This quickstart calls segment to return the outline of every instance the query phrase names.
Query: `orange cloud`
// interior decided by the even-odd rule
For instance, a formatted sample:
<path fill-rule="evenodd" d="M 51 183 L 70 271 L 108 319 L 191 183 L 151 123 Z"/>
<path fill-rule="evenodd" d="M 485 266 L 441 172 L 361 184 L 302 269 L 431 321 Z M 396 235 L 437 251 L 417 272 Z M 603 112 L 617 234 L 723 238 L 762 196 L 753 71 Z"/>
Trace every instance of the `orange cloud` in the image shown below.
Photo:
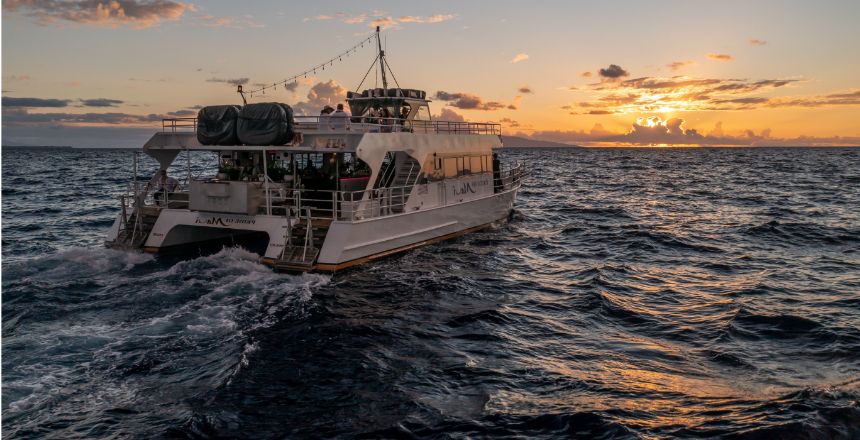
<path fill-rule="evenodd" d="M 457 113 L 453 110 L 446 107 L 443 107 L 439 115 L 433 115 L 433 119 L 439 121 L 461 122 L 465 122 L 465 118 L 461 115 Z"/>
<path fill-rule="evenodd" d="M 687 60 L 685 61 L 675 61 L 670 63 L 666 65 L 669 69 L 673 71 L 677 71 L 683 68 L 695 65 L 695 62 L 691 60 Z"/>
<path fill-rule="evenodd" d="M 752 38 L 748 40 L 750 45 L 758 46 L 762 46 L 767 44 L 767 41 L 753 38 Z"/>
<path fill-rule="evenodd" d="M 772 98 L 760 95 L 774 90 L 797 84 L 801 80 L 793 79 L 774 79 L 752 80 L 705 78 L 694 78 L 686 76 L 667 77 L 643 77 L 624 80 L 608 80 L 590 85 L 591 99 L 576 104 L 584 112 L 578 112 L 571 108 L 571 114 L 617 114 L 640 113 L 664 113 L 690 111 L 729 110 L 745 110 L 765 106 L 801 106 L 850 105 L 857 101 L 853 91 L 802 100 L 798 99 Z"/>
<path fill-rule="evenodd" d="M 441 101 L 446 101 L 450 106 L 461 109 L 468 110 L 482 110 L 489 111 L 501 109 L 506 107 L 511 108 L 503 103 L 494 101 L 484 101 L 481 97 L 468 93 L 450 93 L 442 91 L 438 91 L 434 97 Z M 516 110 L 516 105 L 512 104 Z"/>
<path fill-rule="evenodd" d="M 347 24 L 359 24 L 368 22 L 368 26 L 373 27 L 379 26 L 384 29 L 398 29 L 400 24 L 407 23 L 417 23 L 428 24 L 439 23 L 451 20 L 458 16 L 455 14 L 438 14 L 427 16 L 404 15 L 397 18 L 387 15 L 385 12 L 374 10 L 375 11 L 356 14 L 351 14 L 340 12 L 331 15 L 325 14 L 317 15 L 315 19 L 320 21 L 331 20 L 337 20 Z"/>
<path fill-rule="evenodd" d="M 707 53 L 705 57 L 708 59 L 718 61 L 731 61 L 735 58 L 734 57 L 728 54 L 711 53 Z"/>
<path fill-rule="evenodd" d="M 528 60 L 529 59 L 529 55 L 524 53 L 519 53 L 515 55 L 513 59 L 511 59 L 510 63 L 517 63 Z"/>
<path fill-rule="evenodd" d="M 242 28 L 254 28 L 265 27 L 265 25 L 252 19 L 249 15 L 242 18 L 230 17 L 219 17 L 206 14 L 201 14 L 195 18 L 202 26 L 209 27 L 223 27 L 239 29 Z"/>
<path fill-rule="evenodd" d="M 685 120 L 681 118 L 664 119 L 659 116 L 639 117 L 626 132 L 610 132 L 604 129 L 602 125 L 596 123 L 590 131 L 564 130 L 554 130 L 536 131 L 530 134 L 520 132 L 515 135 L 536 140 L 550 141 L 573 144 L 612 145 L 696 145 L 723 146 L 823 146 L 860 145 L 860 137 L 817 137 L 803 136 L 795 138 L 786 138 L 774 137 L 770 129 L 762 129 L 758 135 L 752 130 L 738 130 L 739 135 L 729 135 L 724 133 L 722 122 L 717 122 L 713 130 L 706 135 L 697 130 L 685 127 Z"/>
<path fill-rule="evenodd" d="M 454 14 L 438 14 L 426 17 L 416 16 L 405 16 L 399 17 L 398 21 L 402 23 L 437 23 L 450 20 L 455 18 L 457 16 Z"/>

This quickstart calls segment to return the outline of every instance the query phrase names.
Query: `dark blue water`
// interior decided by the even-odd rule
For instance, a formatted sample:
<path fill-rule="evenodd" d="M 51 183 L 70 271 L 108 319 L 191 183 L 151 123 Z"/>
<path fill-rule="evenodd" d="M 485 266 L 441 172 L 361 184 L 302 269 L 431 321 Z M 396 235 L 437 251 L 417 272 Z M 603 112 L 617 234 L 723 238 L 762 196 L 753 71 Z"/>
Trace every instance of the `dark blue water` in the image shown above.
<path fill-rule="evenodd" d="M 315 274 L 292 276 L 272 273 L 253 253 L 234 248 L 203 256 L 160 257 L 104 250 L 101 243 L 117 209 L 116 197 L 130 178 L 131 152 L 103 150 L 40 151 L 2 150 L 2 404 L 4 437 L 233 438 L 484 438 L 661 438 L 665 437 L 792 438 L 859 438 L 860 426 L 860 149 L 674 149 L 508 150 L 503 156 L 528 161 L 536 171 L 522 190 L 509 223 L 331 276 Z M 213 163 L 199 160 L 195 170 Z"/>

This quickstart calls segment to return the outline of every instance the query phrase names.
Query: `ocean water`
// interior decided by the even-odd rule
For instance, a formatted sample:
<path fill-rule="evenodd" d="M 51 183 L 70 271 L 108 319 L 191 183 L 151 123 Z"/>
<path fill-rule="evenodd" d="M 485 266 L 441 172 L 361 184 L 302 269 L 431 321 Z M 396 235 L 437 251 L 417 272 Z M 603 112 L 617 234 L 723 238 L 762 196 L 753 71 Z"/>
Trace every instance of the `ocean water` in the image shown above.
<path fill-rule="evenodd" d="M 335 274 L 282 275 L 260 265 L 258 256 L 238 247 L 203 255 L 156 256 L 105 250 L 101 242 L 118 209 L 117 197 L 131 177 L 131 152 L 119 150 L 27 150 L 2 149 L 2 429 L 7 438 L 557 438 L 860 438 L 860 149 L 510 149 L 502 156 L 527 162 L 534 169 L 508 221 L 476 233 Z M 205 170 L 213 161 L 194 157 L 194 172 Z"/>

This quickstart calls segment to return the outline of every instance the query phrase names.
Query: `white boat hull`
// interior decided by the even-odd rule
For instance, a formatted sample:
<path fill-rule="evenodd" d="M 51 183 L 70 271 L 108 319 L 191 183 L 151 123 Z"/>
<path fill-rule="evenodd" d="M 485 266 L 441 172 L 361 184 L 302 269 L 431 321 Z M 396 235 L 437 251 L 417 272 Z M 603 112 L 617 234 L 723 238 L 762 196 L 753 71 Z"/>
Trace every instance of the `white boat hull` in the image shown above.
<path fill-rule="evenodd" d="M 406 213 L 353 222 L 345 221 L 337 221 L 332 223 L 318 259 L 317 268 L 325 270 L 336 270 L 421 245 L 455 236 L 483 227 L 507 217 L 511 211 L 516 194 L 516 188 L 509 191 L 459 203 L 428 209 L 423 209 Z"/>

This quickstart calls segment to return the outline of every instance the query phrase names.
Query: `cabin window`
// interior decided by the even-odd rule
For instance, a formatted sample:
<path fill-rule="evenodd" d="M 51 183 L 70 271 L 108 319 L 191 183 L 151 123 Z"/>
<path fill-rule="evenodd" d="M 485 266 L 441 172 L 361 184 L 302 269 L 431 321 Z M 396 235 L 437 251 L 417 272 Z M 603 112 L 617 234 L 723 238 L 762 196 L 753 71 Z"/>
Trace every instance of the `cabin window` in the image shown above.
<path fill-rule="evenodd" d="M 480 156 L 472 156 L 468 158 L 470 162 L 470 169 L 472 173 L 479 173 L 484 171 L 482 168 L 481 159 L 483 158 Z"/>
<path fill-rule="evenodd" d="M 431 119 L 429 108 L 426 104 L 419 106 L 416 114 L 413 120 L 424 121 L 430 121 Z"/>
<path fill-rule="evenodd" d="M 444 158 L 444 174 L 446 178 L 450 178 L 457 177 L 459 171 L 457 158 L 450 157 L 452 158 Z"/>

